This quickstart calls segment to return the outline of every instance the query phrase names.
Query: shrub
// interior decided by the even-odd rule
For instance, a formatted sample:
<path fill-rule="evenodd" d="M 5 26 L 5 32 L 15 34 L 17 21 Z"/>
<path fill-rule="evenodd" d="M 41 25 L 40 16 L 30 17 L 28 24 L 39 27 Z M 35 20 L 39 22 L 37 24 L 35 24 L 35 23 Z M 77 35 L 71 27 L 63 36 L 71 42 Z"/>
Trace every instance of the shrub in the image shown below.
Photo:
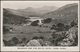
<path fill-rule="evenodd" d="M 44 19 L 43 22 L 44 23 L 50 23 L 52 20 L 52 18 L 46 18 L 48 19 Z"/>
<path fill-rule="evenodd" d="M 38 26 L 39 20 L 37 20 L 33 22 L 30 24 L 33 26 Z"/>
<path fill-rule="evenodd" d="M 52 25 L 51 30 L 53 29 L 59 31 L 66 31 L 71 27 L 68 25 L 64 25 L 63 23 L 59 23 L 55 25 Z"/>
<path fill-rule="evenodd" d="M 54 45 L 58 45 L 58 42 L 62 41 L 65 37 L 66 39 L 66 35 L 65 32 L 56 32 L 52 34 L 52 42 Z"/>
<path fill-rule="evenodd" d="M 14 43 L 14 44 L 18 44 L 19 42 L 18 38 L 14 37 L 13 37 L 11 41 L 15 42 Z"/>
<path fill-rule="evenodd" d="M 72 28 L 74 26 L 78 24 L 73 20 L 70 25 L 71 25 Z"/>
<path fill-rule="evenodd" d="M 5 26 L 3 26 L 3 33 L 5 33 L 9 32 L 9 29 Z"/>
<path fill-rule="evenodd" d="M 59 23 L 55 26 L 60 27 L 64 27 L 64 24 L 63 23 Z"/>

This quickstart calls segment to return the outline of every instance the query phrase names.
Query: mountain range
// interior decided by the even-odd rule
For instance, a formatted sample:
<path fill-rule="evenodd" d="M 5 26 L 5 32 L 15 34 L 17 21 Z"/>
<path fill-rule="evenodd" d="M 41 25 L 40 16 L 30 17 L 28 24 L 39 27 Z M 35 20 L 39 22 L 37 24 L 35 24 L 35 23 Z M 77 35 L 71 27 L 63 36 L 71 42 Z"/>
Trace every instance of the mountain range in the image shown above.
<path fill-rule="evenodd" d="M 53 11 L 57 9 L 57 7 L 53 6 L 45 6 L 38 8 L 28 7 L 24 9 L 15 9 L 17 10 L 13 9 L 5 8 L 7 10 L 11 13 L 17 15 L 26 17 L 35 16 L 41 16 L 46 13 Z"/>
<path fill-rule="evenodd" d="M 3 19 L 5 23 L 10 23 L 11 22 L 11 23 L 15 23 L 14 21 L 16 21 L 16 23 L 20 23 L 23 22 L 25 20 L 25 18 L 31 17 L 32 16 L 32 17 L 35 17 L 38 16 L 42 18 L 53 18 L 53 21 L 51 23 L 60 23 L 60 22 L 65 24 L 69 24 L 72 21 L 76 19 L 78 19 L 78 4 L 77 3 L 73 3 L 73 4 L 68 4 L 59 8 L 56 7 L 54 6 L 44 6 L 40 8 L 32 8 L 32 7 L 29 7 L 24 9 L 17 9 L 17 10 L 6 8 L 3 9 L 3 17 L 4 19 Z M 18 21 L 18 22 L 17 22 Z"/>

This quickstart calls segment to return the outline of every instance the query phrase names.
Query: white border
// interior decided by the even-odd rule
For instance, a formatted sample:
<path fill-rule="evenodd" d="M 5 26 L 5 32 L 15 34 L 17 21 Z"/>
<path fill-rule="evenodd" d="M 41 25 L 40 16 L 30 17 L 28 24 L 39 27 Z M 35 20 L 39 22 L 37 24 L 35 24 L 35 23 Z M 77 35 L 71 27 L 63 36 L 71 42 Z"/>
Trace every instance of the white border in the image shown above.
<path fill-rule="evenodd" d="M 78 42 L 78 46 L 72 47 L 61 47 L 57 46 L 53 47 L 3 47 L 3 41 L 2 43 L 3 37 L 2 33 L 3 34 L 2 30 L 3 32 L 3 9 L 2 0 L 1 2 L 1 51 L 79 51 L 79 42 Z M 78 39 L 79 41 L 79 27 L 80 29 L 79 24 L 79 1 L 78 4 Z M 32 48 L 32 49 L 31 50 L 31 48 Z"/>

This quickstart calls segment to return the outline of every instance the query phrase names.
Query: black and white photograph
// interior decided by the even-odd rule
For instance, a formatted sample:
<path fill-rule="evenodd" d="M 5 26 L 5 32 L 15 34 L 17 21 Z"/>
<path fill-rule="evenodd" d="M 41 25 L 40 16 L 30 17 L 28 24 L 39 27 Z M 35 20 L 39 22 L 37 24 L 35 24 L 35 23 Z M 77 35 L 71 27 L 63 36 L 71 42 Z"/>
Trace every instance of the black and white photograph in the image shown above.
<path fill-rule="evenodd" d="M 53 47 L 57 47 L 55 46 L 64 47 L 73 47 L 78 46 L 78 1 L 3 1 L 2 4 L 2 14 L 3 12 L 2 16 L 3 14 L 2 19 L 3 19 L 2 22 L 3 25 L 1 26 L 3 27 L 2 30 L 3 30 L 2 33 L 2 39 L 3 45 L 1 46 L 6 47 L 50 47 L 48 46 Z"/>

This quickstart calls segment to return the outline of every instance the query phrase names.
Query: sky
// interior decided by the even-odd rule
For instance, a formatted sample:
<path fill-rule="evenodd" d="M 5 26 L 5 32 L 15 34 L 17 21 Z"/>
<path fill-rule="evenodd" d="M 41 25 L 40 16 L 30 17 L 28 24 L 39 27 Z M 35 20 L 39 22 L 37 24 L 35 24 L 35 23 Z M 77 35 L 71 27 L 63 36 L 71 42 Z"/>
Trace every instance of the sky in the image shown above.
<path fill-rule="evenodd" d="M 16 9 L 23 9 L 29 7 L 37 8 L 45 6 L 54 6 L 59 7 L 63 6 L 67 4 L 76 3 L 78 3 L 78 1 L 2 1 L 2 3 L 1 1 L 3 8 L 7 8 Z"/>

